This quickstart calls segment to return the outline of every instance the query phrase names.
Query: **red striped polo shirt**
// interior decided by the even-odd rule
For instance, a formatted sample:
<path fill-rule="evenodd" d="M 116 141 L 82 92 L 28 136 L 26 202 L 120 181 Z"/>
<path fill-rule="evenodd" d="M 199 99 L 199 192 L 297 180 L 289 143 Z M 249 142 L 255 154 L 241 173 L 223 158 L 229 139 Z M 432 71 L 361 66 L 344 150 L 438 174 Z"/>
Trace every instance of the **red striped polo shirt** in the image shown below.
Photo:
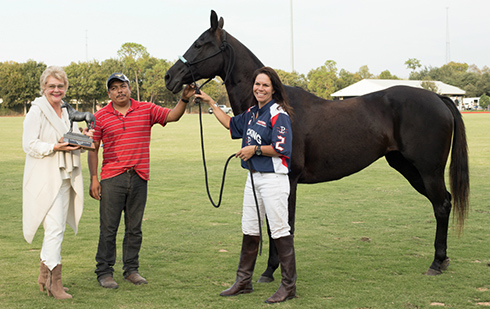
<path fill-rule="evenodd" d="M 149 153 L 149 148 L 151 136 L 151 128 L 154 124 L 158 123 L 165 127 L 167 116 L 171 110 L 148 102 L 141 102 L 131 99 L 131 106 L 125 116 L 113 108 L 112 102 L 94 114 L 97 120 L 93 137 L 93 141 L 102 141 L 101 146 L 103 149 L 103 160 L 101 170 L 101 180 L 114 177 L 133 167 L 140 177 L 149 181 L 150 160 Z"/>

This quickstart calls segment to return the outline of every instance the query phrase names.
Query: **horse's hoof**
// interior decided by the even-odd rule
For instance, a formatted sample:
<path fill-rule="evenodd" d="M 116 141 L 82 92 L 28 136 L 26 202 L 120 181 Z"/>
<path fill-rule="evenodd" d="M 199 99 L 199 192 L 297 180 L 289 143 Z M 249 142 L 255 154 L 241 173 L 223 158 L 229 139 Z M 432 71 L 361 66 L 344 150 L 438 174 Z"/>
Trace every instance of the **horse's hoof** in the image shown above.
<path fill-rule="evenodd" d="M 432 268 L 429 268 L 427 272 L 424 274 L 431 276 L 439 275 L 442 274 L 443 271 L 447 270 L 450 264 L 450 260 L 451 259 L 447 258 L 441 263 L 440 268 L 441 269 L 437 270 Z"/>
<path fill-rule="evenodd" d="M 256 281 L 259 283 L 269 283 L 274 281 L 274 278 L 266 277 L 267 276 L 262 276 Z"/>
<path fill-rule="evenodd" d="M 433 269 L 431 268 L 429 268 L 427 272 L 424 274 L 430 276 L 434 276 L 442 274 L 442 271 Z"/>

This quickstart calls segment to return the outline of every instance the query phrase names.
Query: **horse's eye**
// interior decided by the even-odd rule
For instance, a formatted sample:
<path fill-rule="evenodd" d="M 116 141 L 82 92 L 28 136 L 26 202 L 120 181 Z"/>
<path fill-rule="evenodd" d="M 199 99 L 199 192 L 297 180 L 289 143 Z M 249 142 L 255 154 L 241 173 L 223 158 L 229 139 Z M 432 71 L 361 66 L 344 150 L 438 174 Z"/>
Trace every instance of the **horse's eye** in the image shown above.
<path fill-rule="evenodd" d="M 194 48 L 196 49 L 200 49 L 202 45 L 197 42 L 194 43 Z"/>

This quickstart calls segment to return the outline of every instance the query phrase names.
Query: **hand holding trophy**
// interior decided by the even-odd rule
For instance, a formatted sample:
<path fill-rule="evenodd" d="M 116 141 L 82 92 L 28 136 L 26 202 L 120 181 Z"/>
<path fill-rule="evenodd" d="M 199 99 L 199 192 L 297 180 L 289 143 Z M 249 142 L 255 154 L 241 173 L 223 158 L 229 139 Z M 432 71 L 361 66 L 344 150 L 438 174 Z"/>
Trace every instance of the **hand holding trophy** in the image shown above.
<path fill-rule="evenodd" d="M 79 146 L 84 149 L 93 150 L 95 149 L 92 138 L 82 134 L 72 132 L 73 128 L 73 121 L 85 121 L 89 130 L 95 128 L 95 116 L 88 112 L 80 112 L 76 110 L 68 103 L 63 101 L 61 105 L 62 108 L 66 108 L 69 116 L 70 124 L 70 129 L 63 137 L 63 142 L 67 142 L 71 145 Z"/>

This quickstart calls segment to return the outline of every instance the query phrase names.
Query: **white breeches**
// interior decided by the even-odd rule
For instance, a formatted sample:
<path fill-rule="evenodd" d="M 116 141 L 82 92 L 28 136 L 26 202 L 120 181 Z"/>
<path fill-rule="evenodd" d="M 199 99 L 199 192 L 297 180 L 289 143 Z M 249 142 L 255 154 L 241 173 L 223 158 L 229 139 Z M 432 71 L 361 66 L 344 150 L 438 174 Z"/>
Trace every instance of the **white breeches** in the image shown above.
<path fill-rule="evenodd" d="M 276 239 L 290 235 L 290 227 L 288 223 L 288 199 L 290 191 L 290 187 L 288 175 L 282 174 L 254 172 L 253 177 L 260 213 L 260 221 L 263 226 L 265 215 L 267 215 L 271 231 L 271 238 Z M 247 179 L 244 192 L 242 223 L 242 230 L 244 235 L 256 236 L 260 236 L 256 205 L 252 189 L 252 185 L 249 172 Z"/>
<path fill-rule="evenodd" d="M 59 264 L 61 264 L 61 245 L 66 225 L 67 216 L 71 189 L 70 179 L 64 179 L 59 192 L 46 216 L 43 222 L 44 236 L 41 252 L 41 259 L 50 270 L 54 269 Z"/>

